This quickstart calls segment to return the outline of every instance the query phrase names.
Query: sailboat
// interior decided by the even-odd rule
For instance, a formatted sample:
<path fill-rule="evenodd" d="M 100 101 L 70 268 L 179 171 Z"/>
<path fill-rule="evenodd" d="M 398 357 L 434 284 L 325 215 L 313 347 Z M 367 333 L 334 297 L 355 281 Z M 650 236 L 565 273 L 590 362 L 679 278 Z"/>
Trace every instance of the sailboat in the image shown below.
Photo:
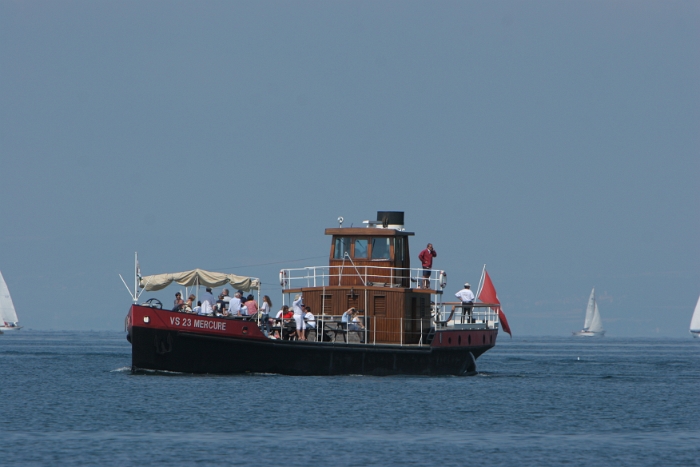
<path fill-rule="evenodd" d="M 595 288 L 593 288 L 590 295 L 586 312 L 583 329 L 577 332 L 573 332 L 573 336 L 592 337 L 603 337 L 605 332 L 602 325 L 602 322 L 595 297 Z"/>
<path fill-rule="evenodd" d="M 691 335 L 696 338 L 700 337 L 700 296 L 694 310 L 691 320 L 690 327 L 690 331 Z"/>
<path fill-rule="evenodd" d="M 18 318 L 6 283 L 0 271 L 0 332 L 5 331 L 18 330 L 22 328 L 18 324 Z"/>

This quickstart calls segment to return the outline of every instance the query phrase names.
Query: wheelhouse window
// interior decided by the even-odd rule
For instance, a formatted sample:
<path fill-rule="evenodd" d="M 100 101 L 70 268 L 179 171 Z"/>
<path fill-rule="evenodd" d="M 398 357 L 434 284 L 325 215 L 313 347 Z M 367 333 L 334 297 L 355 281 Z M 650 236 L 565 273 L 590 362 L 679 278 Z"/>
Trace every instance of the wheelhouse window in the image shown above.
<path fill-rule="evenodd" d="M 390 244 L 391 238 L 387 237 L 381 237 L 377 238 L 373 238 L 372 240 L 371 259 L 390 259 Z"/>
<path fill-rule="evenodd" d="M 359 259 L 366 259 L 368 256 L 368 239 L 357 238 L 359 239 L 355 239 L 354 254 L 354 258 Z"/>
<path fill-rule="evenodd" d="M 335 240 L 334 259 L 340 259 L 344 258 L 346 253 L 349 255 L 350 251 L 351 239 L 348 237 L 337 237 Z"/>

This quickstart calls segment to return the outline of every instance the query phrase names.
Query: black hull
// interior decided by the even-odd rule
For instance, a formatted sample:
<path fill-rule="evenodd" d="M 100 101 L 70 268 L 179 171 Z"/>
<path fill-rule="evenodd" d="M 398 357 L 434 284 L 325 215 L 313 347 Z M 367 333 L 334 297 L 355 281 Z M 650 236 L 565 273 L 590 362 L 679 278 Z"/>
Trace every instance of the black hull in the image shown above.
<path fill-rule="evenodd" d="M 317 342 L 297 342 L 214 336 L 133 326 L 129 337 L 132 344 L 132 369 L 157 370 L 201 374 L 271 373 L 289 375 L 413 375 L 432 376 L 449 375 L 462 376 L 476 373 L 476 358 L 493 345 L 466 347 L 428 347 L 385 345 L 348 344 Z"/>

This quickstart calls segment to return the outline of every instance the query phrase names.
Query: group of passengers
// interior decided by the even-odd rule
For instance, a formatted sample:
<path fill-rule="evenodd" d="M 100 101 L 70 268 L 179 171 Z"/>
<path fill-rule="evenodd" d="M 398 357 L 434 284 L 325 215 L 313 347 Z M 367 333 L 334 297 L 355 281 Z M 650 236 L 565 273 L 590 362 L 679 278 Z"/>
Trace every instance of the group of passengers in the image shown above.
<path fill-rule="evenodd" d="M 306 341 L 310 332 L 316 329 L 316 321 L 310 307 L 305 305 L 297 298 L 293 304 L 292 310 L 285 304 L 278 312 L 274 319 L 270 317 L 267 322 L 268 329 L 274 329 L 274 334 L 268 336 L 273 339 L 284 339 Z M 280 330 L 285 330 L 286 328 L 289 332 L 280 334 Z"/>
<path fill-rule="evenodd" d="M 229 289 L 224 289 L 218 297 L 218 301 L 214 298 L 211 287 L 207 287 L 206 292 L 201 295 L 200 300 L 194 305 L 196 298 L 195 294 L 190 294 L 187 301 L 183 301 L 180 291 L 175 294 L 174 306 L 172 311 L 196 314 L 204 316 L 229 317 L 238 316 L 255 316 L 258 312 L 258 306 L 253 295 L 251 294 L 244 298 L 242 290 L 237 291 L 234 297 L 229 297 Z M 265 296 L 265 300 L 266 298 L 269 304 L 269 297 Z"/>
<path fill-rule="evenodd" d="M 230 298 L 228 289 L 224 289 L 216 301 L 211 287 L 207 287 L 206 292 L 201 295 L 195 306 L 196 295 L 190 294 L 187 301 L 183 301 L 181 292 L 176 292 L 172 311 L 196 314 L 203 316 L 226 317 L 246 317 L 259 319 L 263 333 L 273 339 L 307 340 L 309 331 L 316 328 L 315 318 L 310 307 L 304 305 L 301 294 L 296 296 L 291 309 L 285 304 L 273 319 L 270 315 L 272 304 L 270 297 L 265 295 L 259 308 L 253 294 L 243 297 L 243 292 L 239 290 Z M 280 334 L 280 329 L 291 329 L 291 320 L 295 323 L 294 330 L 285 334 Z M 274 334 L 270 334 L 274 328 Z"/>
<path fill-rule="evenodd" d="M 185 302 L 180 292 L 176 292 L 173 311 L 196 314 L 203 316 L 226 317 L 246 317 L 259 319 L 263 333 L 271 339 L 307 340 L 310 331 L 316 329 L 316 320 L 309 306 L 304 306 L 302 294 L 296 295 L 291 308 L 286 304 L 278 312 L 273 319 L 270 315 L 272 304 L 271 299 L 265 295 L 259 308 L 252 293 L 244 298 L 243 292 L 239 290 L 230 298 L 228 289 L 224 289 L 216 301 L 211 288 L 207 287 L 195 306 L 196 295 L 191 294 Z M 349 331 L 363 331 L 365 327 L 359 311 L 353 307 L 342 314 L 340 326 Z"/>

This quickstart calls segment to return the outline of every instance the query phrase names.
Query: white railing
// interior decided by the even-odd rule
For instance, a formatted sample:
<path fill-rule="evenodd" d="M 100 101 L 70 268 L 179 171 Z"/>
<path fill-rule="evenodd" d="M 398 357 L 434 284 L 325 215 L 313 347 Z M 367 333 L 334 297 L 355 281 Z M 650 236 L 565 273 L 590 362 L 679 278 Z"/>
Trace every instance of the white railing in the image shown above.
<path fill-rule="evenodd" d="M 331 278 L 337 278 L 337 282 L 342 284 L 344 277 L 356 277 L 366 286 L 395 287 L 402 287 L 428 289 L 443 291 L 446 286 L 446 273 L 441 270 L 428 270 L 420 268 L 401 268 L 346 264 L 335 266 L 319 266 L 291 269 L 281 269 L 280 274 L 280 284 L 283 290 L 294 289 L 305 287 L 326 287 L 330 285 Z M 427 278 L 423 277 L 425 271 L 430 271 L 431 275 Z M 337 272 L 331 274 L 332 270 Z"/>
<path fill-rule="evenodd" d="M 460 323 L 462 315 L 449 312 L 448 316 L 452 315 L 452 320 L 440 322 L 427 317 L 414 319 L 381 317 L 361 315 L 358 322 L 342 322 L 342 315 L 315 315 L 314 327 L 310 327 L 307 321 L 305 334 L 308 341 L 315 342 L 354 343 L 373 344 L 390 343 L 402 346 L 428 346 L 435 335 L 435 331 L 442 331 L 452 329 L 465 329 L 482 330 L 498 328 L 498 318 L 496 310 L 483 306 L 482 309 L 472 313 L 472 320 L 468 323 Z M 285 339 L 294 338 L 296 328 L 294 319 L 290 319 L 279 322 L 272 328 L 277 337 Z"/>
<path fill-rule="evenodd" d="M 458 302 L 446 302 L 437 305 L 433 305 L 433 321 L 437 329 L 442 329 L 452 327 L 462 327 L 462 325 L 469 325 L 467 327 L 474 327 L 473 325 L 477 325 L 476 327 L 484 327 L 492 329 L 498 326 L 499 318 L 497 309 L 487 304 L 481 304 L 477 303 L 470 306 L 463 305 Z"/>

